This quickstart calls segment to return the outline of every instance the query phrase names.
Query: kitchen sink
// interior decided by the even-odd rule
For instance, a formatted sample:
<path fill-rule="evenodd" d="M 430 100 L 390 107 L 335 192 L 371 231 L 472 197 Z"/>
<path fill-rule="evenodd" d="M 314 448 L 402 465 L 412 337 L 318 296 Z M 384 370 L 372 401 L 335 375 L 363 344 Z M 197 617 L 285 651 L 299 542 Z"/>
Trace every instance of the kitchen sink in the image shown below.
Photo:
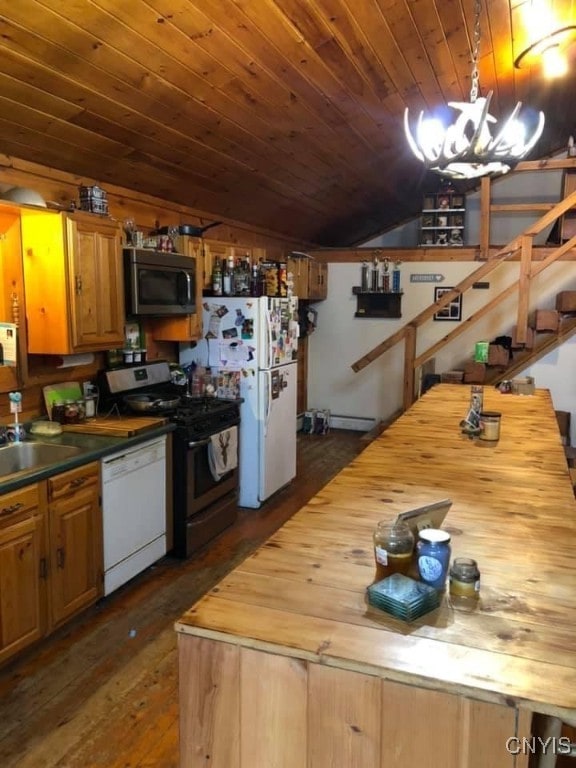
<path fill-rule="evenodd" d="M 0 447 L 0 477 L 28 470 L 32 470 L 59 462 L 77 455 L 83 452 L 81 448 L 73 446 L 56 445 L 35 441 L 15 443 Z"/>

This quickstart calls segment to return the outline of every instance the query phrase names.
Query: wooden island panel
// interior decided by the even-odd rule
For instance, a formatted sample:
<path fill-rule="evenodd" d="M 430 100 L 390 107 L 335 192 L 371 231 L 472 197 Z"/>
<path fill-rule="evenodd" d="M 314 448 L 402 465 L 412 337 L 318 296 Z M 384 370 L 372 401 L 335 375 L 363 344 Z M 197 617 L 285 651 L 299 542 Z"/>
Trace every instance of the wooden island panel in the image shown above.
<path fill-rule="evenodd" d="M 183 656 L 197 642 L 239 649 L 234 698 L 239 701 L 238 730 L 213 728 L 215 742 L 238 738 L 238 765 L 322 766 L 322 753 L 332 767 L 424 765 L 464 768 L 520 768 L 528 764 L 526 755 L 511 755 L 506 749 L 506 738 L 530 735 L 532 712 L 576 715 L 576 577 L 572 566 L 576 557 L 576 505 L 549 392 L 538 390 L 534 396 L 505 395 L 486 387 L 484 408 L 502 411 L 501 440 L 494 446 L 461 436 L 458 425 L 469 405 L 469 387 L 441 384 L 432 389 L 337 476 L 271 538 L 183 616 L 176 626 Z M 481 601 L 471 614 L 455 610 L 445 596 L 440 608 L 408 625 L 367 605 L 365 591 L 373 576 L 372 532 L 378 520 L 395 517 L 400 511 L 448 497 L 454 502 L 443 526 L 452 534 L 452 555 L 478 559 L 482 576 Z M 306 712 L 305 735 L 292 741 L 287 755 L 274 757 L 279 722 L 290 722 L 294 711 Z M 275 736 L 254 747 L 260 736 L 244 729 L 246 706 L 262 698 L 259 707 Z M 204 743 L 191 718 L 182 716 L 182 768 L 204 765 L 191 759 L 191 744 Z M 196 685 L 185 665 L 180 669 L 184 712 L 195 712 L 186 702 Z M 251 654 L 250 667 L 245 667 L 245 654 Z M 436 747 L 438 732 L 446 735 Z"/>
<path fill-rule="evenodd" d="M 530 713 L 522 712 L 517 723 L 518 712 L 514 708 L 474 700 L 457 695 L 405 685 L 373 676 L 187 635 L 179 638 L 181 673 L 188 683 L 180 687 L 181 768 L 248 768 L 252 766 L 273 766 L 277 768 L 348 768 L 355 765 L 364 768 L 389 768 L 393 766 L 440 766 L 447 768 L 525 768 L 527 761 L 519 755 L 516 762 L 503 759 L 507 738 L 530 734 Z"/>

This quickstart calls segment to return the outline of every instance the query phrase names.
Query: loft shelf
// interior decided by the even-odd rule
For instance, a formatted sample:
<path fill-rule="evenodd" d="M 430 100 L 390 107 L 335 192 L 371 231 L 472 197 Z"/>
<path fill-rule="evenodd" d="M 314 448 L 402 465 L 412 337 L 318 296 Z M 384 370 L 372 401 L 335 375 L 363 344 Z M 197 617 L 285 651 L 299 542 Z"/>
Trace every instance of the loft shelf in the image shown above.
<path fill-rule="evenodd" d="M 420 220 L 420 226 L 419 247 L 444 247 L 449 246 L 462 247 L 464 243 L 465 215 L 465 208 L 466 200 L 464 195 L 452 190 L 425 195 Z"/>

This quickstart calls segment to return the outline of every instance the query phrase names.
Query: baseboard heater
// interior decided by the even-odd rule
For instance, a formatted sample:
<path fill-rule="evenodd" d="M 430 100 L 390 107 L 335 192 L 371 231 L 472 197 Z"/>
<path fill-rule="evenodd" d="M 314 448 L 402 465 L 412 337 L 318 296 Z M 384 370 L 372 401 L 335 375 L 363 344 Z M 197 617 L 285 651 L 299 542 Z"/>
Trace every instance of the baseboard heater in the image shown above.
<path fill-rule="evenodd" d="M 367 432 L 374 428 L 376 424 L 376 419 L 348 416 L 331 415 L 329 422 L 331 428 Z M 304 413 L 297 414 L 297 431 L 302 431 L 304 422 Z"/>
<path fill-rule="evenodd" d="M 330 427 L 336 429 L 354 430 L 364 432 L 370 431 L 376 425 L 376 420 L 372 418 L 367 418 L 348 416 L 331 415 L 330 420 Z"/>

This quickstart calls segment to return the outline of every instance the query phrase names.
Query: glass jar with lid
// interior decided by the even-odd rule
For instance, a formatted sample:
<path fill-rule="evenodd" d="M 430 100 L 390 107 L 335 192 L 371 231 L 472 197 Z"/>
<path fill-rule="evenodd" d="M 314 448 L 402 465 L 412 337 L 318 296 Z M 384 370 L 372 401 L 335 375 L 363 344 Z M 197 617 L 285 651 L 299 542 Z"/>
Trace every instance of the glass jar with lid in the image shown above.
<path fill-rule="evenodd" d="M 439 529 L 428 528 L 419 531 L 419 539 L 416 546 L 417 550 L 418 571 L 422 581 L 439 590 L 444 589 L 447 576 L 451 552 L 449 532 Z"/>
<path fill-rule="evenodd" d="M 469 558 L 455 558 L 450 569 L 449 587 L 450 597 L 453 604 L 458 605 L 474 604 L 479 599 L 480 585 L 480 572 L 476 560 Z"/>
<path fill-rule="evenodd" d="M 400 573 L 407 574 L 410 568 L 414 545 L 414 536 L 408 525 L 401 521 L 380 521 L 373 535 L 374 552 L 376 567 L 375 581 L 378 581 L 394 573 Z"/>
<path fill-rule="evenodd" d="M 65 401 L 64 420 L 64 424 L 75 424 L 79 422 L 79 408 L 77 402 L 70 400 Z"/>
<path fill-rule="evenodd" d="M 51 414 L 51 420 L 62 424 L 65 423 L 65 405 L 64 401 L 57 401 L 52 405 Z"/>

